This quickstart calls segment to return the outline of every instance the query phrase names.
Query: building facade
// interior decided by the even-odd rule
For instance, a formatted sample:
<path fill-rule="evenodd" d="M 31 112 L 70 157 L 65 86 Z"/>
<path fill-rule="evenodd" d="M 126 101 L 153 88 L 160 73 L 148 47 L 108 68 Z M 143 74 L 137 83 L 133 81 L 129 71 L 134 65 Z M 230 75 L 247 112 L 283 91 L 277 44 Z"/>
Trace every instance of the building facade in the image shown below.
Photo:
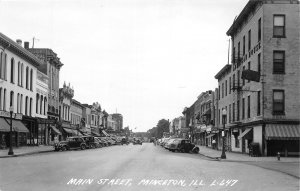
<path fill-rule="evenodd" d="M 10 111 L 12 112 L 13 140 L 13 146 L 32 144 L 38 145 L 38 129 L 35 118 L 36 116 L 35 104 L 36 106 L 37 72 L 37 67 L 43 63 L 32 54 L 22 47 L 22 41 L 17 39 L 17 43 L 0 32 L 0 121 L 1 125 L 0 130 L 0 141 L 1 147 L 8 147 L 10 142 L 9 140 L 10 122 Z"/>
<path fill-rule="evenodd" d="M 226 118 L 225 122 L 227 143 L 226 148 L 233 151 L 248 153 L 250 144 L 258 142 L 261 155 L 274 155 L 278 152 L 287 155 L 295 153 L 299 153 L 299 102 L 294 100 L 299 100 L 299 91 L 300 87 L 299 76 L 299 1 L 290 0 L 283 0 L 265 1 L 259 0 L 257 1 L 249 1 L 226 33 L 231 37 L 232 51 L 232 56 L 231 63 L 223 67 L 215 77 L 218 81 L 219 85 L 219 94 L 217 114 L 218 126 L 222 127 L 222 109 L 226 109 Z"/>

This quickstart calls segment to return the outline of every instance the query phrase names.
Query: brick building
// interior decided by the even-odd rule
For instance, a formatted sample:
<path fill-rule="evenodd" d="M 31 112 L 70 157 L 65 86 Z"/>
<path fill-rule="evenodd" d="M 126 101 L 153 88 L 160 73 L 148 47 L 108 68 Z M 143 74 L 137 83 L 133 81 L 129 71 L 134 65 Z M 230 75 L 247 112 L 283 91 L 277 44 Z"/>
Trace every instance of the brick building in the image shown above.
<path fill-rule="evenodd" d="M 265 155 L 273 155 L 279 152 L 286 154 L 299 154 L 299 140 L 300 136 L 299 127 L 299 102 L 300 98 L 299 91 L 300 87 L 299 76 L 299 2 L 294 0 L 254 1 L 250 0 L 226 33 L 231 37 L 232 44 L 232 55 L 231 64 L 226 65 L 219 71 L 215 77 L 219 83 L 218 106 L 217 111 L 218 127 L 222 126 L 221 113 L 223 108 L 227 110 L 225 123 L 229 138 L 227 135 L 228 144 L 227 146 L 228 150 L 247 153 L 249 150 L 249 144 L 253 142 L 259 143 L 260 154 Z"/>

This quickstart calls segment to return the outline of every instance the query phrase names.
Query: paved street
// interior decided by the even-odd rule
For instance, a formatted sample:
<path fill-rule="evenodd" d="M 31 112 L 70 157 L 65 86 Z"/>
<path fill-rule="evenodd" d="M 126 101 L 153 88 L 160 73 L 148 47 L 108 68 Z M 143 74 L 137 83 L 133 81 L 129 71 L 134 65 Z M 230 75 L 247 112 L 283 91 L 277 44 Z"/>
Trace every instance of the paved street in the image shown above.
<path fill-rule="evenodd" d="M 278 171 L 270 170 L 249 164 L 234 162 L 221 162 L 216 160 L 212 160 L 201 155 L 192 154 L 174 153 L 168 151 L 158 146 L 148 143 L 142 145 L 114 146 L 91 150 L 43 153 L 35 155 L 0 159 L 0 191 L 28 190 L 299 190 L 299 178 Z"/>

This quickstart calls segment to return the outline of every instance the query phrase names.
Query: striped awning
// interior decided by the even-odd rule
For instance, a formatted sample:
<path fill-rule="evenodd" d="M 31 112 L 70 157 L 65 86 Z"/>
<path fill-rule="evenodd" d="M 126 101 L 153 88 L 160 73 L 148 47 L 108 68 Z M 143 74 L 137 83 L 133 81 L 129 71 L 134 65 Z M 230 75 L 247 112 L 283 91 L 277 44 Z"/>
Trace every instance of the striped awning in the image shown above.
<path fill-rule="evenodd" d="M 16 132 L 29 133 L 29 131 L 25 125 L 20 121 L 16 120 L 13 119 L 12 122 L 13 128 Z"/>
<path fill-rule="evenodd" d="M 5 119 L 0 117 L 0 131 L 3 132 L 9 132 L 10 130 L 10 126 L 5 120 Z"/>
<path fill-rule="evenodd" d="M 300 127 L 299 125 L 281 124 L 267 124 L 265 130 L 265 135 L 267 140 L 299 140 L 300 138 Z"/>
<path fill-rule="evenodd" d="M 61 133 L 55 126 L 51 125 L 50 127 L 51 127 L 53 135 L 54 134 L 57 133 L 55 134 L 61 135 Z"/>

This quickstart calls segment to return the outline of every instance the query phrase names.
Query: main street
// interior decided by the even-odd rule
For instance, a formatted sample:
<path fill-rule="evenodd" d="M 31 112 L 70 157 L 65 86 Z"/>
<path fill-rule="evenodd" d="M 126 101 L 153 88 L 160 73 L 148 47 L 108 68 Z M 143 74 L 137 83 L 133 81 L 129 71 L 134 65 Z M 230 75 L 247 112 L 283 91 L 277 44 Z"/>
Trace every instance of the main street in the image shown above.
<path fill-rule="evenodd" d="M 222 162 L 206 158 L 198 154 L 178 153 L 170 152 L 159 146 L 155 146 L 149 142 L 142 145 L 114 146 L 90 150 L 78 150 L 62 152 L 53 152 L 35 155 L 0 159 L 0 191 L 29 190 L 119 190 L 186 190 L 188 191 L 193 190 L 299 190 L 299 179 L 295 177 L 282 173 L 247 164 L 232 162 Z"/>

